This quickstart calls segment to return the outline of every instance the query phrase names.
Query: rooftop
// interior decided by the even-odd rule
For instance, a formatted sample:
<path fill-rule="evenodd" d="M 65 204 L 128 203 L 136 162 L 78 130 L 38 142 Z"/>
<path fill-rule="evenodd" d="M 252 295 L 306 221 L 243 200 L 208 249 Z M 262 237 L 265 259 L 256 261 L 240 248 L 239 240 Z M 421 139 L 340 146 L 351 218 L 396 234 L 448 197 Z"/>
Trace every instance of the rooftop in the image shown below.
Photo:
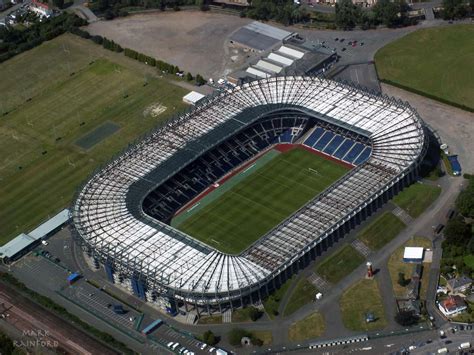
<path fill-rule="evenodd" d="M 403 258 L 405 260 L 422 260 L 423 258 L 424 248 L 422 247 L 405 247 Z"/>

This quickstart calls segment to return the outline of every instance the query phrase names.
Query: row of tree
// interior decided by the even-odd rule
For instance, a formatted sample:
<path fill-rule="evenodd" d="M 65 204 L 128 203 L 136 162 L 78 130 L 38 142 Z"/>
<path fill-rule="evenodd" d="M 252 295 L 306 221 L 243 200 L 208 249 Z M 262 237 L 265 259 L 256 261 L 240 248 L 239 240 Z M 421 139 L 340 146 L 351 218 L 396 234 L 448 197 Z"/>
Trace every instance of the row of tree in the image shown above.
<path fill-rule="evenodd" d="M 347 30 L 353 29 L 354 27 L 359 26 L 364 29 L 374 28 L 379 25 L 384 25 L 388 27 L 398 27 L 416 24 L 416 19 L 410 19 L 407 15 L 409 8 L 407 4 L 403 2 L 392 2 L 389 0 L 379 0 L 371 9 L 364 9 L 359 6 L 354 4 L 351 0 L 342 0 L 336 4 L 336 25 L 341 28 Z"/>
<path fill-rule="evenodd" d="M 305 22 L 309 20 L 310 16 L 309 12 L 302 7 L 296 6 L 293 0 L 253 0 L 248 8 L 242 12 L 242 16 L 246 16 L 254 19 L 266 21 L 273 20 L 286 25 L 289 25 L 300 22 Z"/>
<path fill-rule="evenodd" d="M 465 17 L 469 16 L 469 14 L 474 14 L 474 0 L 470 0 L 470 2 L 467 0 L 443 0 L 442 5 L 443 5 L 442 16 L 445 20 L 461 19 Z"/>
<path fill-rule="evenodd" d="M 474 254 L 474 234 L 472 222 L 474 215 L 474 177 L 468 177 L 469 182 L 467 187 L 460 193 L 456 201 L 456 207 L 459 215 L 452 219 L 448 222 L 444 231 L 445 240 L 443 242 L 443 257 L 441 261 L 441 272 L 446 273 L 451 272 L 454 265 L 459 273 L 473 276 L 474 269 L 465 262 L 466 256 Z"/>
<path fill-rule="evenodd" d="M 62 13 L 61 15 L 41 21 L 43 22 L 37 21 L 25 29 L 19 29 L 8 26 L 0 26 L 0 63 L 16 55 L 39 45 L 45 41 L 50 40 L 68 31 L 76 29 L 80 26 L 86 25 L 87 22 L 73 14 L 67 13 Z"/>

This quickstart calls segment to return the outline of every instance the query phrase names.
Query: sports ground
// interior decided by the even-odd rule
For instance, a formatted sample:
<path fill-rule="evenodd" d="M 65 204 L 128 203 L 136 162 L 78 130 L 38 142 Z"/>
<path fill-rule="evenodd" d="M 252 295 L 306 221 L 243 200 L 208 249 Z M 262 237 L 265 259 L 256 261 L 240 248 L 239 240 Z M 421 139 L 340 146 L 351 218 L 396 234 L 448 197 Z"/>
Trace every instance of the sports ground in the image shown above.
<path fill-rule="evenodd" d="M 410 88 L 452 103 L 474 109 L 474 72 L 471 67 L 474 62 L 474 25 L 458 25 L 421 29 L 387 45 L 378 51 L 375 56 L 377 71 L 380 79 Z"/>
<path fill-rule="evenodd" d="M 231 254 L 238 254 L 314 197 L 347 172 L 348 168 L 302 148 L 298 147 L 288 151 L 282 152 L 275 149 L 271 150 L 228 180 L 223 184 L 174 218 L 171 224 L 195 238 L 223 252 Z"/>
<path fill-rule="evenodd" d="M 118 54 L 106 50 L 92 42 L 67 34 L 56 38 L 0 64 L 0 145 L 0 246 L 20 233 L 29 231 L 42 221 L 68 205 L 79 185 L 98 167 L 143 134 L 184 107 L 182 100 L 185 90 L 173 85 L 166 80 L 155 77 L 148 67 Z M 154 116 L 147 108 L 160 106 L 160 114 Z"/>

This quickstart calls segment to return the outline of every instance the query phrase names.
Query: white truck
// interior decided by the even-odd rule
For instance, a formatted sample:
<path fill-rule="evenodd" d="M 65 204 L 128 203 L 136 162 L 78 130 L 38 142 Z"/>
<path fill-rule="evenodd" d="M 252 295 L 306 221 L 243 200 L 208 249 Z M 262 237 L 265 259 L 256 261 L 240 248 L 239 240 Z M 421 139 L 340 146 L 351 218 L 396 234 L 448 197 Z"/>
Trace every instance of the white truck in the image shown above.
<path fill-rule="evenodd" d="M 458 348 L 460 350 L 469 349 L 471 346 L 470 342 L 463 342 L 465 343 L 461 343 Z"/>

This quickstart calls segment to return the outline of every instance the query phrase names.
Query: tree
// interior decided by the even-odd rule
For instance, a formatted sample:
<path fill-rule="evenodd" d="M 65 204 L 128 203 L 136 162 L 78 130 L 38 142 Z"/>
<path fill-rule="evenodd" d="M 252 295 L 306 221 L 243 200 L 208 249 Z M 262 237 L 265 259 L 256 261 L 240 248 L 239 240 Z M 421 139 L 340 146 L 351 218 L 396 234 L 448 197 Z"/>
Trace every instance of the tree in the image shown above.
<path fill-rule="evenodd" d="M 254 321 L 258 320 L 261 317 L 262 313 L 255 307 L 249 307 L 248 309 L 248 313 L 251 320 Z"/>
<path fill-rule="evenodd" d="M 15 350 L 13 341 L 5 334 L 0 332 L 0 353 L 3 354 L 13 354 L 14 350 Z"/>
<path fill-rule="evenodd" d="M 464 0 L 443 0 L 442 5 L 443 3 L 443 18 L 446 20 L 451 20 L 457 18 L 462 18 L 466 16 L 467 14 L 467 6 Z M 471 5 L 472 7 L 472 2 Z"/>
<path fill-rule="evenodd" d="M 382 23 L 388 27 L 394 27 L 399 23 L 399 19 L 400 5 L 389 0 L 379 0 L 373 8 L 376 18 Z"/>
<path fill-rule="evenodd" d="M 470 176 L 469 180 L 468 185 L 459 195 L 456 201 L 456 206 L 459 211 L 463 216 L 468 217 L 474 217 L 474 178 Z"/>
<path fill-rule="evenodd" d="M 337 26 L 346 30 L 351 29 L 360 21 L 361 15 L 361 9 L 356 5 L 352 3 L 352 0 L 342 0 L 338 3 L 336 3 L 336 18 L 335 16 Z"/>
<path fill-rule="evenodd" d="M 186 80 L 188 81 L 192 81 L 194 78 L 190 72 L 189 71 L 186 75 Z"/>
<path fill-rule="evenodd" d="M 206 81 L 200 74 L 196 74 L 195 80 L 197 85 L 200 86 L 205 84 L 206 82 Z"/>
<path fill-rule="evenodd" d="M 211 330 L 206 330 L 208 331 L 204 332 L 202 337 L 204 342 L 209 345 L 212 346 L 216 345 L 218 343 L 218 339 Z"/>
<path fill-rule="evenodd" d="M 395 321 L 399 324 L 403 326 L 408 326 L 413 325 L 417 323 L 419 319 L 412 311 L 400 311 L 395 317 Z"/>
<path fill-rule="evenodd" d="M 466 246 L 469 242 L 471 238 L 471 226 L 465 223 L 464 218 L 460 216 L 452 219 L 448 222 L 446 227 L 444 231 L 444 234 L 446 238 L 445 243 L 446 244 L 454 246 Z"/>
<path fill-rule="evenodd" d="M 397 282 L 400 286 L 405 287 L 411 282 L 409 279 L 405 279 L 405 274 L 403 273 L 399 273 L 398 276 L 398 280 Z"/>
<path fill-rule="evenodd" d="M 63 8 L 64 4 L 64 0 L 53 0 L 53 4 L 57 7 L 61 9 Z"/>

